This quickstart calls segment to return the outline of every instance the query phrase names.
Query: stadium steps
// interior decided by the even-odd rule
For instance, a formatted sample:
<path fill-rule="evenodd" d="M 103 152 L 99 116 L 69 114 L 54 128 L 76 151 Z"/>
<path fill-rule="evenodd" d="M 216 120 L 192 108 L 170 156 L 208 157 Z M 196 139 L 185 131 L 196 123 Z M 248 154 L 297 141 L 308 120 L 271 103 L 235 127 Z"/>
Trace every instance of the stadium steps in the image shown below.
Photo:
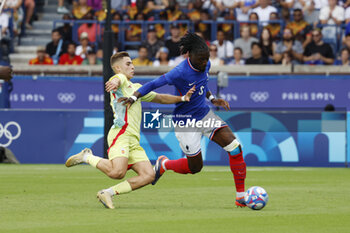
<path fill-rule="evenodd" d="M 41 36 L 45 35 L 47 37 L 48 35 L 51 39 L 51 30 L 53 29 L 43 29 L 39 28 L 41 29 L 34 29 L 26 31 L 26 35 L 29 36 L 35 36 L 39 35 Z"/>
<path fill-rule="evenodd" d="M 11 63 L 14 64 L 28 64 L 29 60 L 35 57 L 36 55 L 36 51 L 38 46 L 18 46 L 16 47 L 15 48 L 15 52 L 16 53 L 10 54 Z"/>
<path fill-rule="evenodd" d="M 55 20 L 60 20 L 62 19 L 62 15 L 60 14 L 55 13 L 57 12 L 53 13 L 48 13 L 44 12 L 46 13 L 41 14 L 40 19 L 44 21 L 51 21 L 51 22 Z"/>
<path fill-rule="evenodd" d="M 26 35 L 21 38 L 21 42 L 19 47 L 17 44 L 18 39 L 16 37 L 14 41 L 15 46 L 14 49 L 14 53 L 10 54 L 10 59 L 12 64 L 20 65 L 21 64 L 28 64 L 29 60 L 36 57 L 36 51 L 38 46 L 46 47 L 44 46 L 51 41 L 51 32 L 53 28 L 53 21 L 56 20 L 62 19 L 62 15 L 57 13 L 57 0 L 43 0 L 40 8 L 38 14 L 38 21 L 33 22 L 33 30 L 26 30 Z"/>
<path fill-rule="evenodd" d="M 57 12 L 57 1 L 56 1 L 52 3 L 51 4 L 49 0 L 49 4 L 51 5 L 45 5 L 43 8 L 45 13 L 52 13 L 56 14 Z"/>
<path fill-rule="evenodd" d="M 11 64 L 28 64 L 30 59 L 35 58 L 36 56 L 36 51 L 32 53 L 25 53 L 27 54 L 19 53 L 14 53 L 10 55 Z"/>
<path fill-rule="evenodd" d="M 31 54 L 36 53 L 37 47 L 38 46 L 18 46 L 16 47 L 15 48 L 15 52 L 18 53 L 27 54 Z"/>
<path fill-rule="evenodd" d="M 51 40 L 51 36 L 49 35 L 41 35 L 40 37 L 38 36 L 27 36 L 21 39 L 21 45 L 24 46 L 34 46 L 32 45 L 39 46 L 43 46 L 45 47 L 47 43 L 49 43 Z"/>
<path fill-rule="evenodd" d="M 37 21 L 33 23 L 33 28 L 36 29 L 36 28 L 46 30 L 50 30 L 50 32 L 53 28 L 53 21 Z M 31 30 L 27 30 L 26 33 L 29 34 L 27 33 Z"/>

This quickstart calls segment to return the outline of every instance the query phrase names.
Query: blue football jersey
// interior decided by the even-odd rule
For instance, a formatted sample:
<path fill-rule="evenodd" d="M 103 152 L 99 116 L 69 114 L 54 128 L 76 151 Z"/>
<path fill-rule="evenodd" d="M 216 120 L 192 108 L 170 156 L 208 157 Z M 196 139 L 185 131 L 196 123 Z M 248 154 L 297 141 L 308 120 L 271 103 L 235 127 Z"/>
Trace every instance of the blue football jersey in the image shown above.
<path fill-rule="evenodd" d="M 195 85 L 197 90 L 193 94 L 189 102 L 185 102 L 177 103 L 175 109 L 173 113 L 175 120 L 186 118 L 200 120 L 208 113 L 210 109 L 206 102 L 206 96 L 208 89 L 209 74 L 210 64 L 209 60 L 204 72 L 200 72 L 191 65 L 189 57 L 173 69 L 164 75 L 166 80 L 169 85 L 175 85 L 175 95 L 184 95 Z"/>

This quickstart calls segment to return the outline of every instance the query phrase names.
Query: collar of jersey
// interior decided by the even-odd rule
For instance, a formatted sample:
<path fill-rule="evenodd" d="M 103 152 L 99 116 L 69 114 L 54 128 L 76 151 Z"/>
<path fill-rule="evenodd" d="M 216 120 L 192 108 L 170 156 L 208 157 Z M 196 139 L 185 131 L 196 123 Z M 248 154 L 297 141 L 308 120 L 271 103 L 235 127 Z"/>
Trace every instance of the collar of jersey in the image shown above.
<path fill-rule="evenodd" d="M 194 68 L 191 63 L 188 57 L 187 60 L 189 65 L 194 71 L 199 72 L 200 72 L 200 71 Z"/>

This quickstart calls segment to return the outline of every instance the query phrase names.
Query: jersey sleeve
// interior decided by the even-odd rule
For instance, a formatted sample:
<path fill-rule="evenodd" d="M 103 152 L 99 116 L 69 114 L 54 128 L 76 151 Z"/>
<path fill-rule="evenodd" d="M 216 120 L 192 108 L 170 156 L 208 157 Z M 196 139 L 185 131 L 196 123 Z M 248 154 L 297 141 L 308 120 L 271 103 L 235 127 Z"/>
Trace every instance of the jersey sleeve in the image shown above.
<path fill-rule="evenodd" d="M 179 68 L 177 67 L 176 67 L 174 68 L 170 71 L 168 73 L 164 74 L 164 76 L 166 80 L 169 85 L 174 85 L 177 79 L 178 81 L 180 77 L 181 79 L 181 72 Z"/>
<path fill-rule="evenodd" d="M 152 91 L 150 92 L 149 93 L 145 95 L 140 98 L 142 100 L 140 101 L 147 102 L 151 102 L 155 97 L 157 93 Z M 138 83 L 136 84 L 135 84 L 138 91 L 142 86 L 142 85 Z"/>
<path fill-rule="evenodd" d="M 118 78 L 120 81 L 121 82 L 119 88 L 123 88 L 127 82 L 127 79 L 125 75 L 121 74 L 117 74 L 113 76 L 108 80 L 110 81 L 116 78 Z"/>
<path fill-rule="evenodd" d="M 144 96 L 141 97 L 141 101 L 146 102 L 150 102 L 156 97 L 157 93 L 152 91 L 150 92 Z"/>
<path fill-rule="evenodd" d="M 137 90 L 141 95 L 142 96 L 146 95 L 153 90 L 157 89 L 158 88 L 167 84 L 168 84 L 166 79 L 163 76 L 165 75 L 162 75 L 162 76 L 147 83 L 142 86 L 142 87 Z"/>

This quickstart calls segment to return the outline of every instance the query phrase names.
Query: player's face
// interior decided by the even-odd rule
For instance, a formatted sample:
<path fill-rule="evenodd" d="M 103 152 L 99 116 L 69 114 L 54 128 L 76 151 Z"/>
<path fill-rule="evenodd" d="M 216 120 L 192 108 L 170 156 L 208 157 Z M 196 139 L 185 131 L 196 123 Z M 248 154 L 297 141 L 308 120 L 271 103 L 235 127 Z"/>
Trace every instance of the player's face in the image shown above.
<path fill-rule="evenodd" d="M 128 79 L 131 79 L 134 75 L 134 66 L 130 58 L 131 57 L 123 57 L 123 58 L 118 64 L 119 72 L 124 74 Z"/>
<path fill-rule="evenodd" d="M 209 51 L 204 51 L 206 52 L 195 54 L 190 54 L 190 59 L 191 63 L 194 67 L 195 68 L 202 72 L 204 72 L 209 59 Z"/>

